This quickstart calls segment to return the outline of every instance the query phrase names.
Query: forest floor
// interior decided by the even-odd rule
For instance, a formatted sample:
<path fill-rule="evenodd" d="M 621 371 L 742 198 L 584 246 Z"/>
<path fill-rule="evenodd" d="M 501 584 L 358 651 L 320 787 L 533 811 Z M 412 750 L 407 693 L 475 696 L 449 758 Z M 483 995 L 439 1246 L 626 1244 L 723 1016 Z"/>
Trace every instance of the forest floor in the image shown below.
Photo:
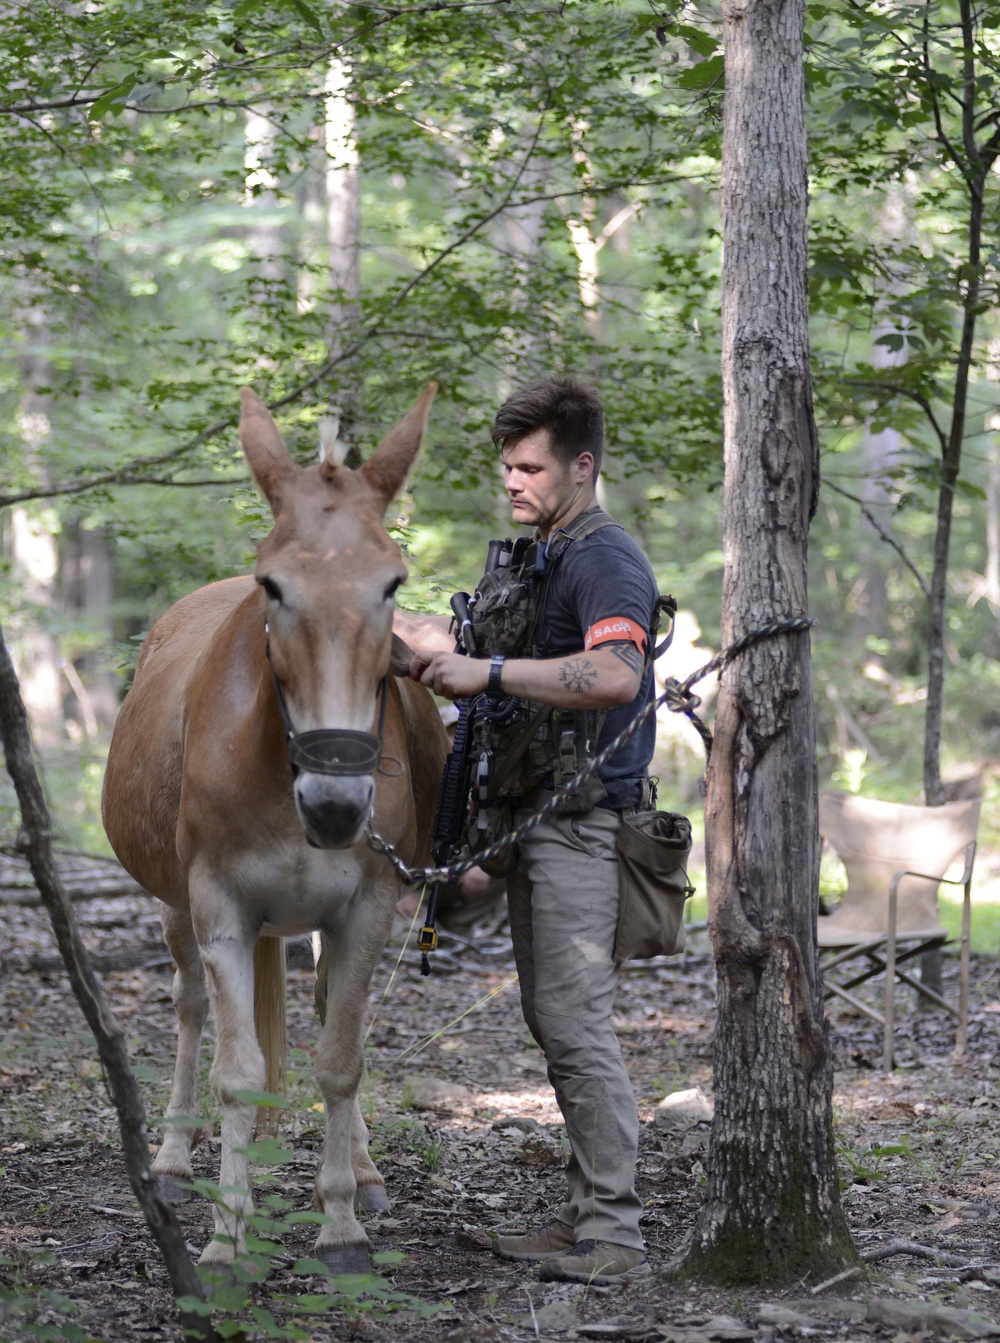
<path fill-rule="evenodd" d="M 540 1057 L 521 1020 L 506 928 L 486 925 L 463 943 L 445 941 L 430 978 L 420 978 L 416 953 L 388 947 L 375 977 L 363 1104 L 394 1208 L 368 1225 L 374 1249 L 399 1256 L 381 1268 L 384 1284 L 355 1302 L 320 1300 L 333 1286 L 293 1271 L 309 1254 L 314 1227 L 287 1225 L 265 1282 L 250 1290 L 258 1324 L 244 1311 L 248 1337 L 483 1343 L 487 1340 L 769 1340 L 782 1336 L 903 1340 L 1000 1333 L 1000 1210 L 1000 976 L 995 958 L 974 958 L 969 1052 L 955 1060 L 951 1019 L 918 1010 L 900 994 L 897 1071 L 881 1076 L 879 1031 L 868 1019 L 835 1010 L 831 1022 L 836 1063 L 834 1114 L 844 1206 L 859 1251 L 869 1251 L 900 1238 L 994 1270 L 978 1274 L 905 1253 L 873 1263 L 868 1273 L 812 1295 L 808 1282 L 784 1293 L 678 1287 L 662 1275 L 618 1289 L 540 1283 L 533 1268 L 501 1261 L 490 1253 L 490 1235 L 538 1224 L 559 1199 L 565 1138 Z M 129 1187 L 94 1045 L 68 988 L 43 909 L 5 906 L 0 949 L 0 1341 L 70 1337 L 117 1343 L 181 1338 L 163 1268 Z M 705 1181 L 708 1123 L 666 1133 L 654 1123 L 654 1106 L 668 1093 L 699 1087 L 710 1099 L 714 1004 L 713 968 L 705 933 L 699 932 L 682 956 L 625 969 L 616 1020 L 642 1117 L 638 1182 L 650 1259 L 659 1269 L 679 1253 L 693 1224 Z M 155 1133 L 172 1059 L 171 967 L 160 943 L 156 903 L 141 895 L 77 903 L 84 934 L 127 1035 Z M 279 1219 L 285 1207 L 308 1210 L 321 1132 L 309 1064 L 315 1031 L 307 942 L 290 944 L 291 1109 L 280 1134 L 290 1159 L 265 1171 L 257 1190 Z M 209 1236 L 209 1204 L 198 1196 L 177 1207 L 189 1243 L 199 1249 Z M 194 1154 L 199 1177 L 217 1179 L 218 1137 L 207 1135 Z M 945 980 L 953 990 L 957 964 L 948 956 Z"/>

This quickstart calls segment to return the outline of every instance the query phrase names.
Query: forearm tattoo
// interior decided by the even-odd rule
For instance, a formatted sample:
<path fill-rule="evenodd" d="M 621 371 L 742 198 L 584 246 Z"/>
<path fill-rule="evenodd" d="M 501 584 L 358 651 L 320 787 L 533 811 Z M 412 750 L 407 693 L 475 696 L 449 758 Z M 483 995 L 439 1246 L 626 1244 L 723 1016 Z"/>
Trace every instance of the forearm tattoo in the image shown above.
<path fill-rule="evenodd" d="M 606 645 L 619 659 L 635 672 L 641 672 L 644 665 L 644 657 L 634 643 L 622 641 Z"/>
<path fill-rule="evenodd" d="M 573 657 L 564 662 L 559 669 L 559 678 L 569 691 L 579 694 L 585 693 L 593 688 L 597 681 L 597 672 L 590 661 L 583 657 Z"/>

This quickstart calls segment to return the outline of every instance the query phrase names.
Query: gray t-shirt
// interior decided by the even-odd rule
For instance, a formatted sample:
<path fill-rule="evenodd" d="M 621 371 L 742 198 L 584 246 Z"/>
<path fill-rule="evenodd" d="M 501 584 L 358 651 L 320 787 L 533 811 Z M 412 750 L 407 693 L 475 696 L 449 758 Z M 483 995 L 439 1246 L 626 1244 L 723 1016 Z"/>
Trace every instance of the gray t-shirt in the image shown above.
<path fill-rule="evenodd" d="M 640 547 L 619 524 L 605 527 L 569 544 L 554 563 L 537 626 L 536 653 L 542 658 L 562 656 L 583 651 L 587 631 L 604 624 L 613 635 L 615 618 L 623 618 L 641 629 L 648 640 L 658 597 L 658 587 L 651 568 Z M 629 808 L 637 805 L 655 745 L 655 721 L 652 715 L 599 773 L 608 795 L 607 808 Z M 654 694 L 652 664 L 646 667 L 638 693 L 632 703 L 609 708 L 598 743 L 599 751 L 625 729 Z"/>

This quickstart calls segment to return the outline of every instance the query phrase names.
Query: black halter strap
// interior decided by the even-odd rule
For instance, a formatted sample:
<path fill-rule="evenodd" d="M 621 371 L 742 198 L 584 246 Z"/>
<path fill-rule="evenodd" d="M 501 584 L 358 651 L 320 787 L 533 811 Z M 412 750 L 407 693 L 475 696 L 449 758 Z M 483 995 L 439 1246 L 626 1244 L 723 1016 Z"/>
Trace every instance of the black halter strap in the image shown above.
<path fill-rule="evenodd" d="M 356 775 L 373 774 L 381 764 L 383 752 L 383 736 L 388 688 L 388 674 L 383 678 L 379 686 L 380 703 L 377 734 L 348 729 L 321 729 L 298 733 L 294 729 L 281 686 L 274 669 L 269 642 L 269 624 L 265 622 L 265 651 L 286 733 L 287 748 L 293 777 L 301 772 L 331 775 Z"/>

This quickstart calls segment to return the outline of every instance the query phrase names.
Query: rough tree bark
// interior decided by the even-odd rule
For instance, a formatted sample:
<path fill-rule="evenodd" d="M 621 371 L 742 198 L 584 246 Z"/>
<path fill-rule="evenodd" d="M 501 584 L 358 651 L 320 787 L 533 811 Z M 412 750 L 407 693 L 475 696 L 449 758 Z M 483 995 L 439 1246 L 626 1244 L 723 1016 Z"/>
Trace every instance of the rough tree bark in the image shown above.
<path fill-rule="evenodd" d="M 15 672 L 0 630 L 0 731 L 7 768 L 18 797 L 29 863 L 39 891 L 49 913 L 56 939 L 73 989 L 96 1040 L 103 1070 L 118 1116 L 125 1162 L 130 1183 L 167 1268 L 185 1337 L 208 1343 L 219 1343 L 210 1318 L 184 1300 L 203 1301 L 202 1286 L 185 1244 L 183 1231 L 152 1170 L 144 1105 L 128 1059 L 124 1033 L 113 1013 L 91 965 L 70 904 L 61 885 L 52 854 L 50 818 L 33 761 L 28 723 Z"/>
<path fill-rule="evenodd" d="M 716 1109 L 709 1156 L 707 1192 L 681 1272 L 706 1281 L 779 1285 L 836 1273 L 858 1262 L 839 1200 L 831 1114 L 832 1072 L 815 944 L 818 891 L 818 855 L 815 738 L 808 635 L 797 633 L 761 641 L 733 662 L 722 678 L 706 800 L 709 919 L 718 978 L 718 1014 L 714 1066 Z M 819 482 L 808 357 L 806 266 L 807 181 L 802 52 L 803 0 L 723 0 L 726 74 L 722 192 L 723 226 L 723 370 L 725 409 L 725 482 L 723 640 L 726 645 L 772 620 L 802 615 L 807 611 L 806 540 Z"/>

